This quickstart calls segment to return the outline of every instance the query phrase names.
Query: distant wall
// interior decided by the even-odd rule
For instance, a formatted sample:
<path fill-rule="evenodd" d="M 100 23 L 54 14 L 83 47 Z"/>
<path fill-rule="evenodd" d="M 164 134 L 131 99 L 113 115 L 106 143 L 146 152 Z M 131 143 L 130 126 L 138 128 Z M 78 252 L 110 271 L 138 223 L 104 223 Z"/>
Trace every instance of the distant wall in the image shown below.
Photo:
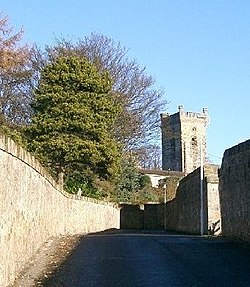
<path fill-rule="evenodd" d="M 121 205 L 120 214 L 120 228 L 123 229 L 143 229 L 144 227 L 144 206 L 142 205 L 123 204 Z"/>
<path fill-rule="evenodd" d="M 150 229 L 155 230 L 164 229 L 164 205 L 162 204 L 155 204 L 151 203 L 153 204 L 136 205 L 126 204 L 122 204 L 121 207 L 121 217 L 120 215 L 121 220 L 120 227 L 122 229 L 140 229 L 138 230 L 146 229 Z"/>
<path fill-rule="evenodd" d="M 179 186 L 177 190 L 176 201 L 177 207 L 176 212 L 177 210 L 176 218 L 177 216 L 177 223 L 176 230 L 191 233 L 199 233 L 200 227 L 200 169 L 196 169 L 195 171 L 190 174 L 180 181 Z M 205 228 L 207 228 L 207 222 L 205 222 Z"/>
<path fill-rule="evenodd" d="M 245 240 L 250 241 L 250 139 L 238 145 L 226 150 L 223 157 L 222 164 L 219 175 L 220 183 L 219 187 L 221 202 L 223 235 Z"/>
<path fill-rule="evenodd" d="M 164 229 L 164 204 L 145 204 L 144 207 L 144 228 L 147 229 L 153 229 L 155 230 Z"/>
<path fill-rule="evenodd" d="M 44 169 L 37 160 L 22 148 L 18 146 L 10 139 L 0 134 L 0 286 L 6 286 L 11 283 L 29 259 L 33 256 L 36 251 L 48 238 L 65 234 L 82 234 L 99 231 L 112 228 L 119 228 L 120 222 L 120 209 L 115 205 L 108 203 L 67 194 L 63 190 L 51 177 L 47 175 Z"/>
<path fill-rule="evenodd" d="M 198 168 L 180 181 L 175 198 L 167 203 L 166 209 L 167 213 L 166 218 L 166 225 L 167 229 L 175 230 L 188 233 L 196 234 L 200 234 L 200 212 L 201 208 L 200 175 L 200 168 Z M 214 165 L 208 165 L 204 167 L 203 193 L 204 195 L 204 229 L 205 233 L 209 232 L 218 234 L 220 231 L 220 207 L 218 187 L 218 166 Z"/>
<path fill-rule="evenodd" d="M 171 192 L 166 197 L 170 200 L 165 204 L 145 204 L 140 206 L 138 205 L 127 205 L 125 204 L 121 206 L 121 229 L 164 229 L 182 232 L 193 234 L 200 234 L 200 206 L 201 201 L 200 184 L 200 167 L 179 181 L 179 183 L 176 193 L 173 185 L 169 189 L 167 185 L 167 192 Z M 218 165 L 208 165 L 204 167 L 203 193 L 204 195 L 204 234 L 217 234 L 221 233 L 221 221 L 220 206 L 218 186 Z M 173 183 L 170 180 L 167 184 Z"/>

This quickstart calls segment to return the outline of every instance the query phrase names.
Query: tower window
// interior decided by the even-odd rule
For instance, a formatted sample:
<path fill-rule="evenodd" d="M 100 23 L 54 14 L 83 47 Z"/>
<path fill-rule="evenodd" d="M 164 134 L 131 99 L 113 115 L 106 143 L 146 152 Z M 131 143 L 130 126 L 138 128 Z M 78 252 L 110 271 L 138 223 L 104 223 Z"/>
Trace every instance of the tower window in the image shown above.
<path fill-rule="evenodd" d="M 197 146 L 197 138 L 195 137 L 194 136 L 191 140 L 191 145 L 192 147 Z"/>

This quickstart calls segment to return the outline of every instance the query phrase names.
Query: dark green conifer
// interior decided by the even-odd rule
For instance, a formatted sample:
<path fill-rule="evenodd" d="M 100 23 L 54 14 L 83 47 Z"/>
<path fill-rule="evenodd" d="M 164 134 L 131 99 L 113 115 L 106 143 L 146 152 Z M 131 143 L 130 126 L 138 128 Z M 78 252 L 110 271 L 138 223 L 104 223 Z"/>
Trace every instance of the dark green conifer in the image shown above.
<path fill-rule="evenodd" d="M 29 140 L 29 149 L 33 151 L 40 159 L 47 166 L 55 173 L 64 172 L 67 177 L 81 178 L 89 182 L 92 176 L 96 175 L 102 178 L 108 178 L 116 172 L 119 155 L 119 147 L 116 141 L 112 137 L 112 129 L 120 110 L 119 106 L 115 103 L 111 90 L 112 86 L 111 78 L 107 72 L 100 73 L 88 60 L 76 57 L 60 57 L 43 69 L 39 86 L 35 93 L 35 98 L 32 106 L 34 113 L 31 124 L 27 129 L 26 133 Z"/>

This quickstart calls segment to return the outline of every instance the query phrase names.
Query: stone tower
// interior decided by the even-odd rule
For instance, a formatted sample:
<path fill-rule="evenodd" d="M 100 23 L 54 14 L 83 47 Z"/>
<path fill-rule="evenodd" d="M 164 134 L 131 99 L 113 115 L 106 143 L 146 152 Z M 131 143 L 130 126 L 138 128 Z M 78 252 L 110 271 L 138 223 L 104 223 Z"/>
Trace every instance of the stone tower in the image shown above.
<path fill-rule="evenodd" d="M 206 154 L 206 128 L 209 119 L 207 109 L 204 107 L 201 113 L 189 112 L 184 112 L 183 106 L 179 106 L 179 112 L 171 115 L 167 114 L 161 114 L 162 142 L 162 169 L 167 170 L 180 171 L 186 174 L 190 173 L 201 165 L 201 157 L 205 164 Z"/>

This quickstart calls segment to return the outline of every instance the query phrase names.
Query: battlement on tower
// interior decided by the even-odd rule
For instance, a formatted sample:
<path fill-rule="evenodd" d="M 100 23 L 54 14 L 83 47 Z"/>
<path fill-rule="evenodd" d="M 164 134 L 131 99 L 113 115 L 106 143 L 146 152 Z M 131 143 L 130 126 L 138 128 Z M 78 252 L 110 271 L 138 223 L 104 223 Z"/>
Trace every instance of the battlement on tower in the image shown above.
<path fill-rule="evenodd" d="M 205 119 L 206 119 L 207 123 L 209 121 L 208 110 L 207 108 L 203 108 L 202 111 L 203 112 L 190 112 L 184 111 L 184 110 L 183 106 L 179 106 L 179 112 L 175 113 L 171 115 L 168 113 L 163 113 L 161 114 L 161 118 L 162 120 L 166 119 L 171 120 L 172 123 L 179 123 L 181 119 L 188 118 Z"/>
<path fill-rule="evenodd" d="M 209 121 L 208 110 L 207 108 L 203 108 L 202 111 L 203 112 L 188 112 L 184 111 L 184 110 L 183 106 L 179 106 L 179 112 L 177 113 L 175 113 L 181 117 L 179 118 L 192 118 L 201 119 L 205 119 L 207 123 Z"/>

